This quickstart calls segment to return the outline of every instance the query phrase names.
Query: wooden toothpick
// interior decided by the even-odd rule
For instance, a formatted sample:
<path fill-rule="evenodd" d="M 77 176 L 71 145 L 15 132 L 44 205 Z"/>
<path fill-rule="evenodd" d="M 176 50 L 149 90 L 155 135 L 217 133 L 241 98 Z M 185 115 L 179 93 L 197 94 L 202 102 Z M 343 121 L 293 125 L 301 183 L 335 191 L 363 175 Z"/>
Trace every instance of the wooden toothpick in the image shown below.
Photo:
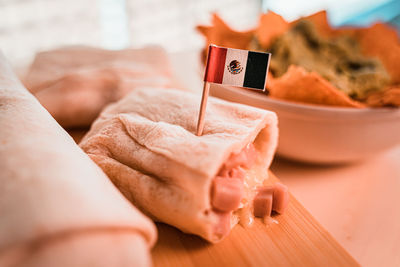
<path fill-rule="evenodd" d="M 210 87 L 210 83 L 208 82 L 204 82 L 203 90 L 200 108 L 198 119 L 196 136 L 201 136 L 203 132 L 204 126 L 204 121 L 207 103 L 209 92 Z"/>

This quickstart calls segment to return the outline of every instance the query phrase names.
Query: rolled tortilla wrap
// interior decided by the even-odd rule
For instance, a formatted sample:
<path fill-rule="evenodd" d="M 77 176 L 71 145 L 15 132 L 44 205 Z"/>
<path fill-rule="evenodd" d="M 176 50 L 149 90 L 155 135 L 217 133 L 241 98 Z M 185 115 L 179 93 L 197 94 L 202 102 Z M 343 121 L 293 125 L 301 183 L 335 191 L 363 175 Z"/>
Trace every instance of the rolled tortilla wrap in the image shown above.
<path fill-rule="evenodd" d="M 232 227 L 241 219 L 243 223 L 252 219 L 252 203 L 258 187 L 264 184 L 267 177 L 267 172 L 276 148 L 278 135 L 277 120 L 275 113 L 243 105 L 225 102 L 211 97 L 208 102 L 204 132 L 200 137 L 195 135 L 200 96 L 195 94 L 174 90 L 165 90 L 153 88 L 142 88 L 134 91 L 118 102 L 107 107 L 93 124 L 91 129 L 79 145 L 106 173 L 118 188 L 142 211 L 156 220 L 173 225 L 185 232 L 199 235 L 212 242 L 217 242 L 227 235 Z M 246 168 L 246 161 L 253 161 L 250 167 Z"/>
<path fill-rule="evenodd" d="M 173 77 L 166 52 L 158 47 L 149 47 L 141 49 L 130 49 L 113 51 L 90 47 L 79 46 L 75 47 L 67 47 L 38 53 L 23 82 L 26 86 L 57 121 L 63 128 L 82 127 L 89 127 L 105 106 L 118 100 L 138 86 L 149 85 L 159 87 L 170 87 L 177 84 Z"/>
<path fill-rule="evenodd" d="M 21 266 L 134 266 L 150 266 L 149 249 L 155 242 L 156 232 L 153 223 L 143 215 L 122 196 L 105 175 L 75 143 L 72 139 L 28 91 L 20 83 L 0 53 L 0 215 L 0 267 Z"/>
<path fill-rule="evenodd" d="M 135 78 L 138 74 L 143 75 L 150 72 L 157 73 L 161 75 L 170 76 L 171 72 L 170 64 L 165 50 L 159 47 L 149 47 L 141 49 L 109 50 L 85 46 L 71 46 L 38 53 L 23 80 L 25 86 L 34 94 L 47 87 L 67 74 L 75 72 L 79 70 L 87 71 L 99 69 L 115 68 L 121 70 L 121 74 L 125 74 L 126 76 Z"/>

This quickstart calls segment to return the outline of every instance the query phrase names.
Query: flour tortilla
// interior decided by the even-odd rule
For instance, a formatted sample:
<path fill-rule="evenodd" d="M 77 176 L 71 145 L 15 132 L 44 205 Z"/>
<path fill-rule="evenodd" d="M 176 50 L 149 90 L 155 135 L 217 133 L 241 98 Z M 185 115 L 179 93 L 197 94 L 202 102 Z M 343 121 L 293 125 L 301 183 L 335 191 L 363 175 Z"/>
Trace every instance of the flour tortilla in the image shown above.
<path fill-rule="evenodd" d="M 38 53 L 36 57 L 24 79 L 24 83 L 39 101 L 64 128 L 88 127 L 107 104 L 117 101 L 125 95 L 139 86 L 148 85 L 166 88 L 176 86 L 178 82 L 174 79 L 166 52 L 158 47 L 149 47 L 141 49 L 131 49 L 112 51 L 90 47 L 78 46 L 76 47 L 67 47 Z"/>
<path fill-rule="evenodd" d="M 259 177 L 261 183 L 267 175 L 267 170 L 272 160 L 276 148 L 278 134 L 276 113 L 243 105 L 231 103 L 210 97 L 208 103 L 203 136 L 195 136 L 200 95 L 174 90 L 166 90 L 154 88 L 142 88 L 136 90 L 118 102 L 107 107 L 93 124 L 91 129 L 79 145 L 97 163 L 124 194 L 129 199 L 139 208 L 153 219 L 173 225 L 185 232 L 199 235 L 212 242 L 219 242 L 224 236 L 217 232 L 221 218 L 211 209 L 210 198 L 210 190 L 213 179 L 231 154 L 240 152 L 248 143 L 255 141 L 255 146 L 259 154 L 258 164 L 263 168 L 265 177 Z M 232 227 L 237 223 L 236 215 L 231 215 Z"/>
<path fill-rule="evenodd" d="M 105 175 L 75 143 L 72 139 L 28 91 L 20 83 L 0 53 L 0 209 L 0 267 L 21 266 L 62 266 L 150 266 L 149 248 L 155 243 L 156 233 L 154 225 L 122 196 Z"/>

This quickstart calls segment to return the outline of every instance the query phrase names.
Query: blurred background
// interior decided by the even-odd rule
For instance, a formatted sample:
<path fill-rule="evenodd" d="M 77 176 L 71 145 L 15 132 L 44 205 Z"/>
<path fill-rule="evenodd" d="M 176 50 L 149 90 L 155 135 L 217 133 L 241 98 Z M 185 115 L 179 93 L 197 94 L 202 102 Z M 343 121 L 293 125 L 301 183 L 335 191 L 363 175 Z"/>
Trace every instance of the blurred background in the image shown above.
<path fill-rule="evenodd" d="M 97 46 L 110 49 L 120 49 L 130 47 L 141 47 L 152 44 L 161 45 L 170 52 L 177 52 L 197 49 L 203 46 L 203 39 L 194 29 L 198 23 L 209 24 L 211 12 L 218 12 L 224 20 L 237 29 L 241 30 L 253 27 L 257 22 L 259 13 L 267 10 L 271 10 L 290 20 L 313 13 L 322 9 L 328 10 L 329 18 L 333 25 L 367 25 L 374 21 L 379 20 L 393 23 L 399 30 L 400 20 L 400 0 L 311 0 L 299 2 L 295 0 L 200 0 L 55 0 L 0 0 L 0 48 L 14 66 L 19 67 L 28 64 L 33 58 L 36 52 L 62 46 L 78 44 Z"/>

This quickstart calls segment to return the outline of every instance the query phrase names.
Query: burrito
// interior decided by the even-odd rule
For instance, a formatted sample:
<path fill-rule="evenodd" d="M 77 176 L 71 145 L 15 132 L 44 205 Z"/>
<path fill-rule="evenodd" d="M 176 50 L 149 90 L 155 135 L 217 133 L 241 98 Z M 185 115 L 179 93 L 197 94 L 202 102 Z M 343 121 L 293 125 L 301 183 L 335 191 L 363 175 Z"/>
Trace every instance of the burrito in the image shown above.
<path fill-rule="evenodd" d="M 105 106 L 118 100 L 139 86 L 154 86 L 167 88 L 177 84 L 173 77 L 168 58 L 164 50 L 157 47 L 150 47 L 142 49 L 129 49 L 117 51 L 111 51 L 97 48 L 77 46 L 78 47 L 69 47 L 38 53 L 35 58 L 24 79 L 24 84 L 59 123 L 65 128 L 89 127 Z"/>
<path fill-rule="evenodd" d="M 175 90 L 166 90 L 154 88 L 139 88 L 118 102 L 107 107 L 93 124 L 90 130 L 80 143 L 81 148 L 98 164 L 125 196 L 146 214 L 155 220 L 175 226 L 184 232 L 198 235 L 211 242 L 218 242 L 228 235 L 232 227 L 239 222 L 243 225 L 251 224 L 254 215 L 265 217 L 270 215 L 269 207 L 278 212 L 283 212 L 288 201 L 287 187 L 281 186 L 270 186 L 267 172 L 276 148 L 278 135 L 277 120 L 275 113 L 243 105 L 226 102 L 210 97 L 208 103 L 203 136 L 195 136 L 200 96 L 192 93 Z"/>
<path fill-rule="evenodd" d="M 151 264 L 149 250 L 156 240 L 156 231 L 153 223 L 138 210 L 119 192 L 102 171 L 74 142 L 71 138 L 39 103 L 22 85 L 11 71 L 0 52 L 0 217 L 0 267 L 25 266 L 29 267 L 76 266 L 147 266 Z"/>

